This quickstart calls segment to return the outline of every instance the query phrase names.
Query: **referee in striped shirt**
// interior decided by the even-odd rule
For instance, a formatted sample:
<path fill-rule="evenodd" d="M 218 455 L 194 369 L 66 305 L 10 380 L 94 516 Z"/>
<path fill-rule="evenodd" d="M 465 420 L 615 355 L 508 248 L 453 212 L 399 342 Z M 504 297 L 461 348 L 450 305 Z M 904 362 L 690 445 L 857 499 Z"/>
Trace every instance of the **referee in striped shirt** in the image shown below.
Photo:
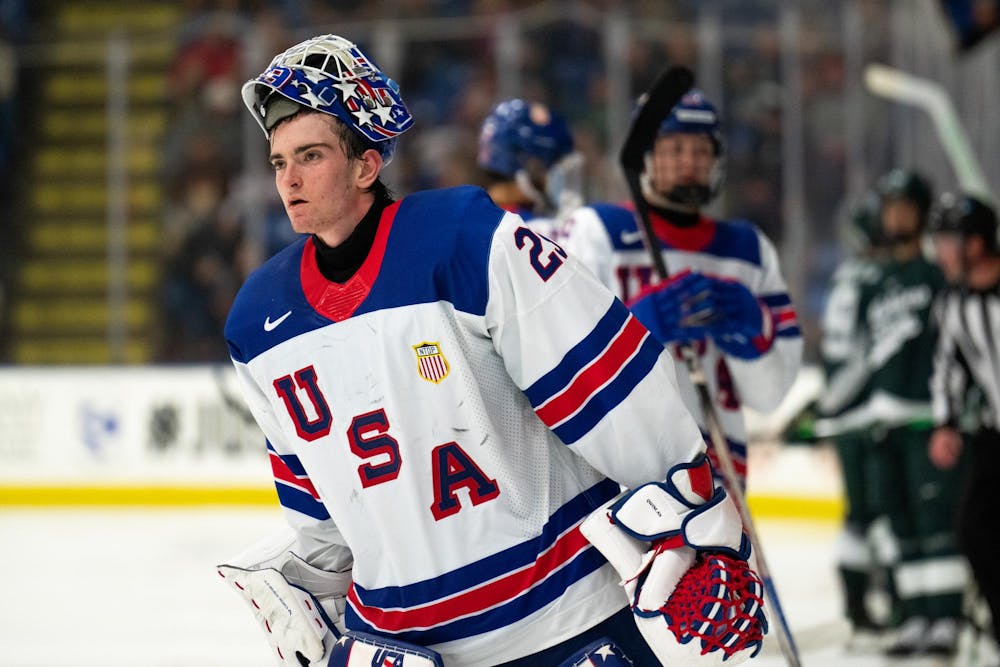
<path fill-rule="evenodd" d="M 987 407 L 976 431 L 968 440 L 971 459 L 964 495 L 959 510 L 958 537 L 978 585 L 991 611 L 995 636 L 1000 642 L 1000 568 L 997 563 L 1000 546 L 1000 534 L 995 528 L 996 517 L 1000 514 L 1000 249 L 997 238 L 997 220 L 995 211 L 982 201 L 969 196 L 944 196 L 931 217 L 930 228 L 943 272 L 953 284 L 938 297 L 937 312 L 940 331 L 931 386 L 936 426 L 930 441 L 929 452 L 932 462 L 941 469 L 955 466 L 965 445 L 959 430 L 959 420 L 967 387 L 974 383 L 986 398 Z"/>

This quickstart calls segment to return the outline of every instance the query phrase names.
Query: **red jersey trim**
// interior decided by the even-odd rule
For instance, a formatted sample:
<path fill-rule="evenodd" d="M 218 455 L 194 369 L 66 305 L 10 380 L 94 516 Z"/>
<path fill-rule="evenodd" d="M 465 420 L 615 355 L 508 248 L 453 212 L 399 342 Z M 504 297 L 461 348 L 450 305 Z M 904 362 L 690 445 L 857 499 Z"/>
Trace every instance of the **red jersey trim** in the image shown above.
<path fill-rule="evenodd" d="M 650 219 L 655 235 L 669 247 L 687 251 L 700 251 L 707 247 L 713 240 L 716 232 L 716 221 L 700 215 L 698 222 L 690 227 L 682 227 L 672 224 L 654 212 L 650 212 Z"/>
<path fill-rule="evenodd" d="M 540 419 L 551 428 L 567 419 L 583 406 L 589 399 L 609 382 L 615 378 L 626 364 L 635 354 L 645 340 L 647 332 L 638 319 L 629 316 L 623 328 L 596 360 L 585 369 L 560 393 L 535 410 Z"/>
<path fill-rule="evenodd" d="M 270 452 L 270 461 L 274 479 L 289 485 L 312 496 L 316 501 L 321 501 L 318 493 L 308 476 L 296 476 L 282 459 L 275 452 Z"/>
<path fill-rule="evenodd" d="M 348 591 L 347 601 L 365 622 L 385 632 L 399 632 L 412 629 L 426 629 L 479 613 L 510 601 L 526 593 L 570 562 L 591 545 L 576 526 L 562 536 L 547 550 L 539 555 L 535 562 L 492 581 L 449 597 L 440 599 L 421 606 L 407 609 L 384 609 L 363 604 L 353 583 Z"/>
<path fill-rule="evenodd" d="M 398 209 L 400 202 L 395 202 L 383 210 L 371 250 L 359 269 L 349 280 L 342 284 L 327 280 L 321 273 L 317 264 L 315 246 L 312 238 L 307 239 L 303 252 L 300 267 L 300 276 L 303 292 L 308 302 L 319 314 L 334 321 L 342 321 L 350 318 L 368 295 L 379 273 L 384 256 L 391 227 Z"/>

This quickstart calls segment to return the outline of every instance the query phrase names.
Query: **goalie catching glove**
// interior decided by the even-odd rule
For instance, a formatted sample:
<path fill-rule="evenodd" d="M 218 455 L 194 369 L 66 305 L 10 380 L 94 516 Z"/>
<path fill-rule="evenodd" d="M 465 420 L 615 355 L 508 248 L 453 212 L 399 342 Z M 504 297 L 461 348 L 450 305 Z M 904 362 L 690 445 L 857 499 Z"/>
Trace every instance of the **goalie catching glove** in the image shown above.
<path fill-rule="evenodd" d="M 581 533 L 603 554 L 620 575 L 638 627 L 649 646 L 663 664 L 678 667 L 701 665 L 734 665 L 758 654 L 768 627 L 763 608 L 763 586 L 759 577 L 749 568 L 750 545 L 737 510 L 723 489 L 713 487 L 710 463 L 702 453 L 694 462 L 673 466 L 664 481 L 646 484 L 622 495 L 591 514 L 580 526 Z"/>
<path fill-rule="evenodd" d="M 312 566 L 290 551 L 296 539 L 288 531 L 255 544 L 230 562 L 217 567 L 219 575 L 236 590 L 249 606 L 281 664 L 300 666 L 325 665 L 331 649 L 344 628 L 338 628 L 346 602 L 346 593 L 351 582 L 351 571 L 327 572 Z"/>
<path fill-rule="evenodd" d="M 351 570 L 331 572 L 313 567 L 291 551 L 296 537 L 287 531 L 256 543 L 229 563 L 218 566 L 218 574 L 231 585 L 249 605 L 281 665 L 300 667 L 367 667 L 390 664 L 396 667 L 444 667 L 440 656 L 432 650 L 405 642 L 354 631 L 344 631 L 342 617 L 346 604 L 346 594 L 351 583 Z"/>

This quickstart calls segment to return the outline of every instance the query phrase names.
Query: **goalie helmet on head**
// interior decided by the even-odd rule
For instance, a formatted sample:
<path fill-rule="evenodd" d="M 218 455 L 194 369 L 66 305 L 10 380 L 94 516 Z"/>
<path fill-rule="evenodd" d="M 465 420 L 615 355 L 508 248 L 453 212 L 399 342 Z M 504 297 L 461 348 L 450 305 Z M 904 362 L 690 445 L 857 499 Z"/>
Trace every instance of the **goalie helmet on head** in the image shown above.
<path fill-rule="evenodd" d="M 663 199 L 678 205 L 699 207 L 711 201 L 721 188 L 724 174 L 724 145 L 717 111 L 714 105 L 706 99 L 702 91 L 693 88 L 683 96 L 662 121 L 658 127 L 656 136 L 646 155 L 645 168 L 641 181 L 644 193 L 651 203 L 662 204 Z M 693 134 L 706 135 L 711 141 L 714 150 L 715 160 L 706 183 L 678 184 L 671 187 L 669 191 L 661 192 L 656 189 L 650 176 L 653 170 L 652 155 L 657 141 L 662 137 L 677 134 Z M 640 99 L 640 106 L 644 101 Z"/>
<path fill-rule="evenodd" d="M 322 35 L 297 44 L 274 58 L 266 70 L 254 79 L 246 82 L 242 89 L 243 101 L 267 136 L 280 121 L 298 112 L 304 107 L 334 116 L 364 138 L 382 157 L 384 164 L 391 160 L 398 135 L 412 127 L 413 119 L 400 95 L 398 85 L 381 71 L 374 62 L 353 43 L 337 35 Z"/>
<path fill-rule="evenodd" d="M 550 210 L 578 205 L 582 165 L 582 157 L 574 151 L 574 141 L 568 124 L 561 116 L 542 104 L 529 102 L 522 99 L 511 99 L 500 102 L 483 121 L 479 135 L 477 161 L 479 167 L 496 179 L 516 181 L 523 192 L 533 200 L 538 208 Z"/>

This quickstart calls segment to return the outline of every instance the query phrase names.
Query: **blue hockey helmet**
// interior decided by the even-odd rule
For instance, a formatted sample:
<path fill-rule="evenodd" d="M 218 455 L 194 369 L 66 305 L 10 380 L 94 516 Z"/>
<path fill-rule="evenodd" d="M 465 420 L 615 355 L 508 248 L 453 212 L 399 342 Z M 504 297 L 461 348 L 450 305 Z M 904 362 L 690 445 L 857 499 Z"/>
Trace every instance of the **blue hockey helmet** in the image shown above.
<path fill-rule="evenodd" d="M 380 153 L 385 164 L 391 160 L 398 135 L 412 127 L 413 118 L 402 99 L 396 82 L 389 78 L 352 42 L 336 35 L 322 35 L 302 42 L 277 55 L 263 73 L 243 85 L 242 92 L 243 101 L 267 136 L 278 122 L 305 107 L 334 116 L 363 137 Z"/>
<path fill-rule="evenodd" d="M 680 101 L 674 106 L 658 128 L 658 135 L 681 133 L 694 134 L 708 134 L 712 141 L 717 155 L 721 154 L 723 145 L 717 110 L 705 97 L 699 89 L 693 89 L 682 97 Z"/>
<path fill-rule="evenodd" d="M 521 99 L 511 99 L 499 103 L 483 122 L 479 137 L 477 162 L 484 170 L 507 177 L 513 178 L 518 171 L 524 170 L 530 160 L 535 159 L 541 162 L 546 169 L 573 152 L 574 147 L 573 140 L 568 124 L 557 114 L 544 105 L 525 101 Z"/>
<path fill-rule="evenodd" d="M 710 202 L 721 189 L 725 172 L 723 152 L 723 143 L 717 111 L 700 90 L 692 89 L 686 93 L 670 111 L 657 128 L 657 137 L 674 134 L 703 134 L 708 136 L 711 140 L 716 158 L 707 183 L 681 184 L 673 186 L 669 192 L 657 192 L 650 177 L 653 145 L 648 147 L 646 168 L 640 178 L 642 190 L 647 200 L 657 205 L 666 205 L 670 202 L 684 206 L 699 207 Z"/>

